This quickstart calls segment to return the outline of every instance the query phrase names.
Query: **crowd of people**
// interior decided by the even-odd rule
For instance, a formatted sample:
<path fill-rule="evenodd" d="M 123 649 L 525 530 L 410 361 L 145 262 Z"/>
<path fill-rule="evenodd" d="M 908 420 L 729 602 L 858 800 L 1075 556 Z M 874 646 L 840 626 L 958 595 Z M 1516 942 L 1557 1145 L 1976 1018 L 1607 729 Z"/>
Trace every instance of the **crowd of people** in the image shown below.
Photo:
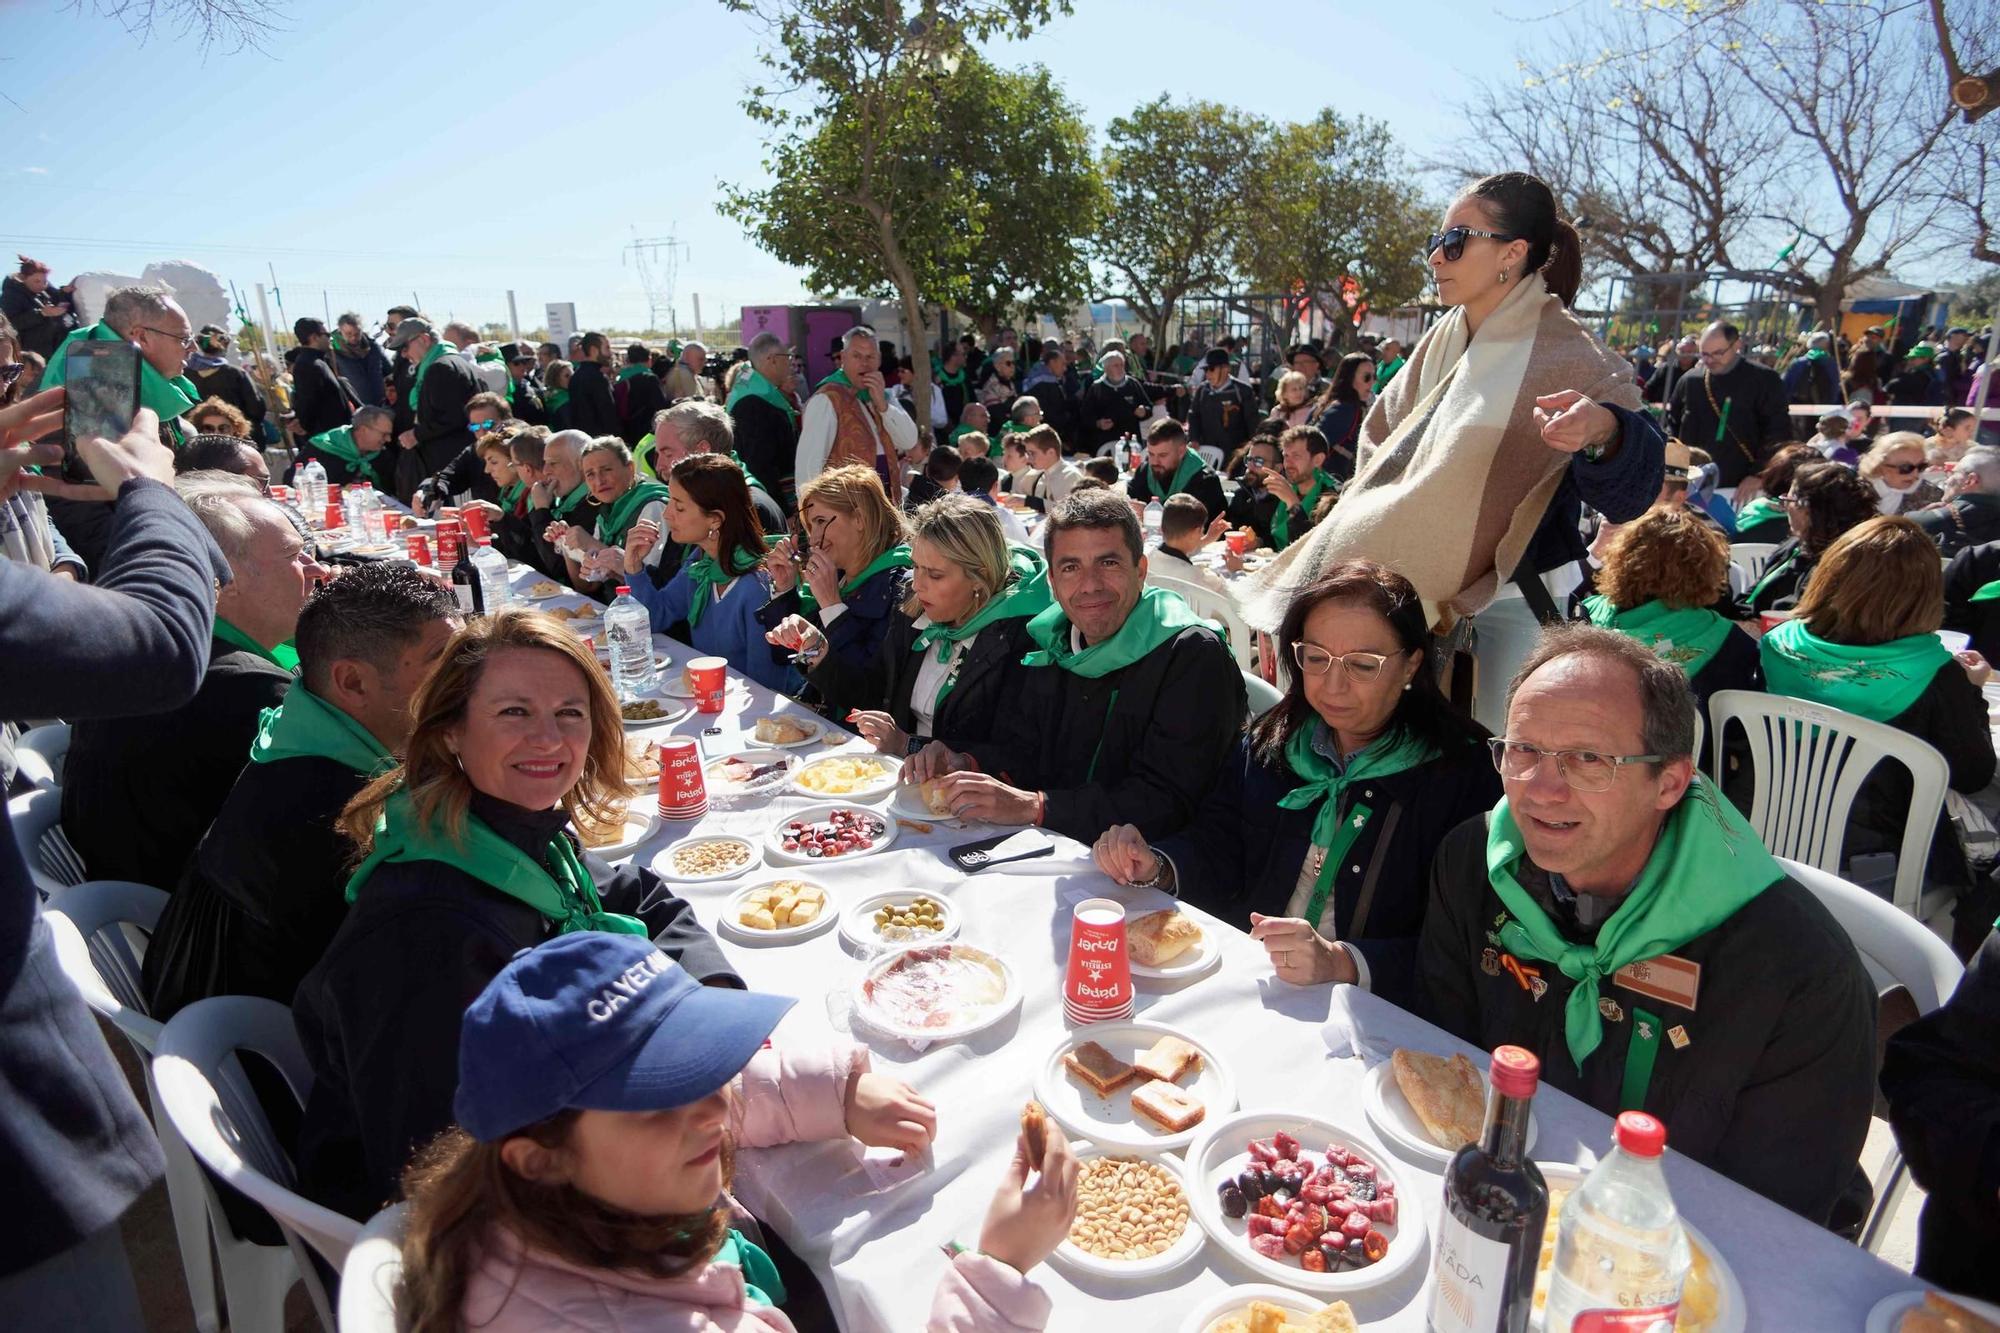
<path fill-rule="evenodd" d="M 1966 794 L 1995 777 L 1983 685 L 2000 632 L 2000 449 L 1976 445 L 1967 330 L 1904 346 L 1808 334 L 1785 371 L 1758 364 L 1726 321 L 1653 355 L 1615 353 L 1575 318 L 1581 245 L 1544 184 L 1514 172 L 1469 186 L 1426 248 L 1443 315 L 1413 345 L 1296 343 L 1280 365 L 1248 365 L 1247 346 L 961 338 L 934 349 L 931 403 L 915 402 L 910 362 L 865 327 L 842 337 L 836 371 L 810 387 L 775 334 L 712 360 L 702 344 L 482 343 L 474 329 L 395 306 L 378 341 L 355 315 L 299 322 L 282 398 L 231 362 L 226 330 L 193 328 L 169 291 L 121 288 L 87 326 L 32 260 L 8 283 L 0 403 L 0 637 L 10 663 L 0 717 L 69 721 L 60 830 L 87 878 L 137 881 L 170 894 L 143 961 L 144 1002 L 156 1020 L 222 993 L 288 1004 L 314 1080 L 290 1147 L 302 1193 L 354 1219 L 409 1201 L 402 1299 L 413 1329 L 547 1327 L 536 1311 L 625 1302 L 643 1327 L 725 1310 L 732 1328 L 830 1327 L 813 1275 L 727 1193 L 736 1149 L 830 1137 L 920 1152 L 937 1132 L 937 1108 L 851 1045 L 804 1051 L 766 1041 L 794 997 L 750 993 L 671 881 L 587 851 L 571 829 L 619 819 L 631 791 L 618 695 L 590 649 L 559 620 L 518 607 L 479 615 L 415 564 L 334 554 L 284 487 L 307 464 L 422 512 L 482 508 L 499 552 L 600 602 L 629 591 L 652 625 L 891 753 L 957 817 L 1075 838 L 1115 883 L 1163 889 L 1249 932 L 1283 984 L 1364 986 L 1471 1042 L 1537 1051 L 1546 1080 L 1606 1112 L 1642 1107 L 1668 1124 L 1675 1148 L 1812 1221 L 1852 1235 L 1870 1202 L 1858 1159 L 1878 1092 L 1876 991 L 1842 928 L 1748 826 L 1748 752 L 1698 753 L 1697 720 L 1717 690 L 1770 690 L 1889 724 L 1936 747 Z M 122 1313 L 114 1221 L 161 1168 L 154 1137 L 56 964 L 24 856 L 5 831 L 0 1140 L 22 1171 L 0 1309 L 89 1297 Z M 1928 1202 L 1918 1272 L 1958 1290 L 1995 1295 L 1996 951 L 1996 885 L 1941 818 L 1927 874 L 1954 889 L 1967 981 L 1947 1008 L 1893 1038 L 1878 1083 Z M 1039 1157 L 1020 1141 L 975 1249 L 956 1253 L 936 1290 L 933 1329 L 1040 1328 L 1050 1305 L 1029 1275 L 1069 1229 L 1078 1167 L 1056 1134 Z M 111 337 L 140 349 L 140 411 L 124 438 L 76 441 L 85 480 L 56 466 L 68 347 Z M 1487 726 L 1468 709 L 1481 618 L 1510 585 L 1545 626 Z M 1854 805 L 1850 855 L 1898 847 L 1910 781 L 1885 769 Z M 1254 711 L 1230 631 L 1175 589 L 1186 583 L 1240 610 L 1279 701 Z M 1939 408 L 1929 435 L 1867 421 L 1879 402 Z M 1755 583 L 1731 583 L 1731 541 L 1776 544 Z M 1670 954 L 1697 981 L 1632 988 L 1632 967 Z M 1256 574 L 1205 553 L 1229 533 L 1272 557 Z M 1804 441 L 1789 406 L 1853 400 Z"/>

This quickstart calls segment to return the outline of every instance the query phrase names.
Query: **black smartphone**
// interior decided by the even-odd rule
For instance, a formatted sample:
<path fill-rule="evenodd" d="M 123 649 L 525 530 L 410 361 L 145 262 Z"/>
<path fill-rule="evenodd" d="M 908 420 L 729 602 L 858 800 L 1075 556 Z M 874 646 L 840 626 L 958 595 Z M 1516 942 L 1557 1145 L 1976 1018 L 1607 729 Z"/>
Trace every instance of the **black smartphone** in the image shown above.
<path fill-rule="evenodd" d="M 140 356 L 137 346 L 122 339 L 77 341 L 70 346 L 66 364 L 62 480 L 88 483 L 92 476 L 77 452 L 77 441 L 87 438 L 117 439 L 130 429 L 139 404 Z"/>
<path fill-rule="evenodd" d="M 1036 828 L 1024 828 L 1010 834 L 1004 834 L 951 848 L 948 852 L 949 857 L 960 869 L 970 873 L 1013 861 L 1052 854 L 1056 844 L 1047 834 Z"/>

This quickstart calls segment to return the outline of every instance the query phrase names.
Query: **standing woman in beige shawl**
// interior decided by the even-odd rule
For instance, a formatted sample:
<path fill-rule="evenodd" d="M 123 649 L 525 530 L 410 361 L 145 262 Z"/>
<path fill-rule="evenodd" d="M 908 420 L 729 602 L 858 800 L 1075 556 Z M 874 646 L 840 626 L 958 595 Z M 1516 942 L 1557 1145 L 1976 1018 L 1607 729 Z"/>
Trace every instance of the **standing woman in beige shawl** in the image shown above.
<path fill-rule="evenodd" d="M 1488 605 L 1508 578 L 1551 571 L 1585 556 L 1577 520 L 1585 503 L 1616 523 L 1635 519 L 1651 505 L 1662 485 L 1664 439 L 1641 407 L 1629 364 L 1605 347 L 1570 312 L 1582 274 L 1579 239 L 1544 182 L 1522 172 L 1480 179 L 1454 202 L 1428 245 L 1429 263 L 1446 315 L 1428 330 L 1361 424 L 1354 478 L 1325 520 L 1262 572 L 1245 601 L 1245 617 L 1254 627 L 1274 632 L 1295 592 L 1334 564 L 1356 558 L 1377 559 L 1412 580 L 1434 624 L 1472 615 Z"/>

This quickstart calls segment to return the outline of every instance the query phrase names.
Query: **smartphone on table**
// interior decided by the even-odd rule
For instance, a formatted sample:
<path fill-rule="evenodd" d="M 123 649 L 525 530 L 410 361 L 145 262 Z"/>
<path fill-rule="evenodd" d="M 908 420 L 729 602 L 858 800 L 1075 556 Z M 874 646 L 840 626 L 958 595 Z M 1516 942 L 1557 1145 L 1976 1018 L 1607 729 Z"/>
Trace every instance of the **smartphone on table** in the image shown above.
<path fill-rule="evenodd" d="M 116 440 L 130 429 L 139 404 L 140 356 L 137 346 L 121 339 L 80 341 L 70 345 L 66 366 L 62 480 L 88 483 L 92 478 L 76 447 L 81 439 L 97 437 Z"/>

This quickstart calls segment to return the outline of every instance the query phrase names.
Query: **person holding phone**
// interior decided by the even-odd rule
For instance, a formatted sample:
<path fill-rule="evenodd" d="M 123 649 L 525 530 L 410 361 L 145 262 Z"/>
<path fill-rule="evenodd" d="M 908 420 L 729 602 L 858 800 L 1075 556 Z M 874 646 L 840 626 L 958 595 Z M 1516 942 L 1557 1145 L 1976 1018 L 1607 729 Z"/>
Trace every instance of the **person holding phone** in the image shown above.
<path fill-rule="evenodd" d="M 67 291 L 50 286 L 51 269 L 47 264 L 24 255 L 18 255 L 18 270 L 0 282 L 0 313 L 18 332 L 22 349 L 48 358 L 76 326 L 72 301 Z"/>

